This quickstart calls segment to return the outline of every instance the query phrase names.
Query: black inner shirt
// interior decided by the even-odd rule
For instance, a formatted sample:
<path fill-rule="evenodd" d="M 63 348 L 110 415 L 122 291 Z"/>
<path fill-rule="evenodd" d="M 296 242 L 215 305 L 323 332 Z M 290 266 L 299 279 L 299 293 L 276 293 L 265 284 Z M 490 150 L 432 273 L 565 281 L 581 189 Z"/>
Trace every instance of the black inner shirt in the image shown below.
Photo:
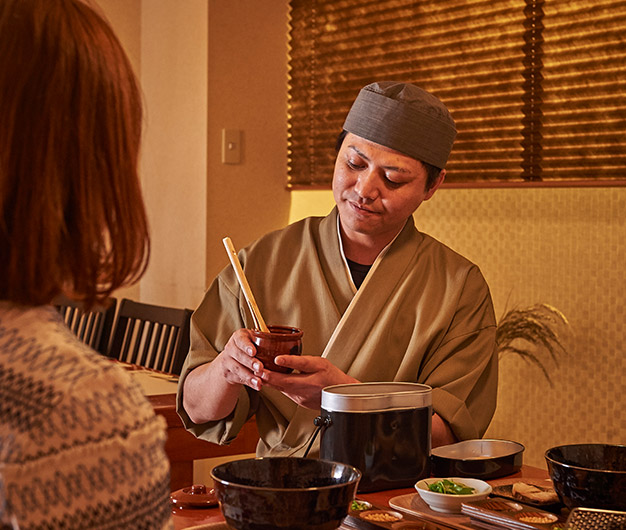
<path fill-rule="evenodd" d="M 369 271 L 372 265 L 365 265 L 354 262 L 346 258 L 354 284 L 358 289 L 361 285 Z"/>

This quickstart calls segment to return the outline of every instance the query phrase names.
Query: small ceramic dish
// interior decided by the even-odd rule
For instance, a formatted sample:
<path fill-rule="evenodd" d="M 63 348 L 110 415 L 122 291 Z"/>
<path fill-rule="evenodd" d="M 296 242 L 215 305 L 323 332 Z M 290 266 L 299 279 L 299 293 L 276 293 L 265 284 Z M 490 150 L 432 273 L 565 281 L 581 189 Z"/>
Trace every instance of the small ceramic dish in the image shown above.
<path fill-rule="evenodd" d="M 359 517 L 364 520 L 375 524 L 384 523 L 395 523 L 403 519 L 403 515 L 400 513 L 395 511 L 387 510 L 370 510 L 359 513 Z"/>
<path fill-rule="evenodd" d="M 479 479 L 451 477 L 453 478 L 429 478 L 421 480 L 415 484 L 415 488 L 420 496 L 428 505 L 433 511 L 448 513 L 461 513 L 461 504 L 468 502 L 472 502 L 482 500 L 488 497 L 493 488 L 487 483 Z M 431 491 L 429 485 L 442 480 L 449 480 L 459 484 L 459 483 L 474 489 L 474 492 L 470 494 L 448 494 Z"/>
<path fill-rule="evenodd" d="M 361 512 L 366 510 L 370 510 L 372 509 L 372 505 L 370 502 L 358 499 L 355 498 L 351 503 L 350 508 L 351 512 Z"/>

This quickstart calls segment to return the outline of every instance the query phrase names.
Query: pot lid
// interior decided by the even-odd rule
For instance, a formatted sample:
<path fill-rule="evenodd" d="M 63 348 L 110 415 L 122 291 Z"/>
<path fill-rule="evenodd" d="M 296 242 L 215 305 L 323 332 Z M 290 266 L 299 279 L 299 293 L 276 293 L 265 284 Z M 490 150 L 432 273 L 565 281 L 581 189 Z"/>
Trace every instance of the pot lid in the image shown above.
<path fill-rule="evenodd" d="M 432 389 L 429 385 L 405 382 L 372 382 L 370 383 L 358 383 L 328 386 L 322 390 L 321 409 L 330 412 L 371 412 L 402 409 L 412 409 L 432 406 Z"/>
<path fill-rule="evenodd" d="M 170 495 L 170 500 L 173 507 L 180 508 L 205 508 L 215 506 L 219 503 L 214 488 L 208 488 L 202 484 L 197 484 L 177 490 Z"/>

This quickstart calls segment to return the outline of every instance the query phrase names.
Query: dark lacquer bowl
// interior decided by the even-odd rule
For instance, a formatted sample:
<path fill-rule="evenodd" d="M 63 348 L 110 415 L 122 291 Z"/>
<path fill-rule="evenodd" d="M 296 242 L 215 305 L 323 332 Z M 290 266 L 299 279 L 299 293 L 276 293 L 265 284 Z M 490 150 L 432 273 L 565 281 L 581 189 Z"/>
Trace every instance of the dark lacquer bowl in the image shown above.
<path fill-rule="evenodd" d="M 333 530 L 339 527 L 348 513 L 361 475 L 360 471 L 349 465 L 325 460 L 283 457 L 271 457 L 236 460 L 216 466 L 211 473 L 222 513 L 227 523 L 238 530 Z"/>
<path fill-rule="evenodd" d="M 556 492 L 561 500 L 568 508 L 583 507 L 617 510 L 626 510 L 626 446 L 620 445 L 593 443 L 556 446 L 546 451 L 545 456 L 547 462 L 548 470 Z"/>
<path fill-rule="evenodd" d="M 501 477 L 517 472 L 522 467 L 524 446 L 517 442 L 507 440 L 489 439 L 473 439 L 435 448 L 431 452 L 433 475 L 443 477 L 449 476 L 478 478 L 483 480 Z"/>

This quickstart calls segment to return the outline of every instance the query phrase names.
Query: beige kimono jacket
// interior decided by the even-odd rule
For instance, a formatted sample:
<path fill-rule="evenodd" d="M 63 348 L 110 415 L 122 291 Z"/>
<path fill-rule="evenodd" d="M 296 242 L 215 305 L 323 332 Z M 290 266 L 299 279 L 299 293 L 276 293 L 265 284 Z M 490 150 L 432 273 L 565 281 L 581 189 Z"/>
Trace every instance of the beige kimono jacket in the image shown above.
<path fill-rule="evenodd" d="M 303 355 L 323 355 L 343 371 L 360 381 L 407 381 L 427 384 L 433 388 L 433 408 L 450 426 L 459 440 L 483 436 L 495 410 L 497 385 L 497 359 L 495 347 L 495 317 L 488 287 L 478 267 L 431 237 L 417 231 L 411 218 L 397 237 L 378 258 L 357 292 L 340 248 L 336 207 L 328 217 L 306 219 L 263 237 L 238 254 L 265 321 L 269 324 L 294 326 L 303 329 Z M 191 421 L 182 406 L 182 389 L 185 376 L 198 365 L 211 361 L 222 351 L 233 332 L 241 327 L 253 327 L 252 319 L 234 273 L 229 265 L 213 282 L 192 318 L 191 350 L 185 363 L 179 385 L 178 411 L 187 428 L 200 438 L 223 444 L 232 441 L 246 420 L 255 414 L 261 438 L 257 450 L 258 456 L 302 455 L 315 428 L 313 420 L 320 412 L 300 407 L 276 390 L 266 387 L 259 392 L 243 386 L 236 409 L 225 419 L 198 425 Z M 318 438 L 311 455 L 320 449 Z M 208 388 L 206 400 L 212 397 Z"/>

